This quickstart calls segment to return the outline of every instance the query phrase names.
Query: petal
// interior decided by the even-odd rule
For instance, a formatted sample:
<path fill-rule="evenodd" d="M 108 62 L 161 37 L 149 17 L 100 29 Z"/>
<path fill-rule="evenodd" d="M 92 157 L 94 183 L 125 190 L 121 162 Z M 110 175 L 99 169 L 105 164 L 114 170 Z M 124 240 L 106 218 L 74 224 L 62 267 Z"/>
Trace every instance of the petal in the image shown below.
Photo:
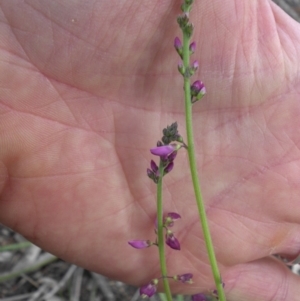
<path fill-rule="evenodd" d="M 150 152 L 154 155 L 162 157 L 168 156 L 170 154 L 175 150 L 174 147 L 175 146 L 169 145 L 163 145 L 165 146 L 161 146 L 153 148 L 150 149 Z"/>
<path fill-rule="evenodd" d="M 137 249 L 141 249 L 146 248 L 152 245 L 152 243 L 148 240 L 130 240 L 132 241 L 128 241 L 128 244 Z"/>
<path fill-rule="evenodd" d="M 170 247 L 175 250 L 180 250 L 180 244 L 179 242 L 172 232 L 168 231 L 166 235 L 166 244 Z"/>
<path fill-rule="evenodd" d="M 166 215 L 171 218 L 172 218 L 173 221 L 180 219 L 181 217 L 178 213 L 172 212 L 170 212 Z"/>

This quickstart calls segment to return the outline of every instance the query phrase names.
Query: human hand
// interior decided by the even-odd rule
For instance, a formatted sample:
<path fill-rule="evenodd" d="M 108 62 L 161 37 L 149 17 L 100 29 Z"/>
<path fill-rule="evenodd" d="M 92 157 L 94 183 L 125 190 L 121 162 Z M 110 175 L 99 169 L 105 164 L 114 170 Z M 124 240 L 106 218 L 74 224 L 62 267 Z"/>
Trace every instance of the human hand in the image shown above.
<path fill-rule="evenodd" d="M 133 239 L 154 239 L 153 224 L 155 217 L 155 186 L 145 174 L 151 158 L 149 150 L 161 136 L 161 129 L 176 120 L 184 137 L 182 78 L 177 71 L 178 58 L 173 48 L 173 39 L 179 32 L 176 22 L 180 4 L 172 1 L 63 1 L 29 0 L 25 2 L 1 0 L 0 49 L 0 127 L 1 189 L 0 220 L 46 250 L 83 267 L 139 286 L 160 275 L 156 247 L 138 251 L 129 247 L 127 241 Z M 269 1 L 203 0 L 196 2 L 192 13 L 197 47 L 194 57 L 200 61 L 199 76 L 205 83 L 208 93 L 194 108 L 194 129 L 197 134 L 198 168 L 217 257 L 229 300 L 297 300 L 300 292 L 300 279 L 269 255 L 278 253 L 293 256 L 300 252 L 299 171 L 299 66 L 299 26 Z M 173 171 L 165 179 L 165 211 L 177 212 L 183 217 L 174 228 L 183 249 L 179 252 L 168 250 L 168 270 L 170 275 L 190 272 L 194 274 L 194 285 L 174 284 L 173 292 L 196 293 L 214 286 L 201 232 L 185 152 L 180 150 Z"/>

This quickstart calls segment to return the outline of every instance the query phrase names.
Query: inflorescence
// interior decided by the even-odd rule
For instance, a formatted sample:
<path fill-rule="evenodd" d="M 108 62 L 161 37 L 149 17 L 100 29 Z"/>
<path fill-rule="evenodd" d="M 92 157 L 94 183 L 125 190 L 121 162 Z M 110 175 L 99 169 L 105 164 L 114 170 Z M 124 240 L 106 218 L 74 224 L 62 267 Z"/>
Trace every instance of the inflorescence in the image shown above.
<path fill-rule="evenodd" d="M 163 137 L 157 142 L 156 146 L 150 149 L 151 154 L 159 157 L 159 165 L 153 160 L 150 161 L 150 168 L 147 168 L 147 175 L 155 184 L 159 184 L 164 176 L 172 171 L 174 167 L 174 161 L 179 150 L 183 148 L 188 150 L 188 145 L 184 142 L 182 137 L 178 132 L 178 127 L 177 122 L 175 122 L 163 129 Z M 163 216 L 161 232 L 158 233 L 158 223 L 156 219 L 155 224 L 155 231 L 156 237 L 155 241 L 147 240 L 132 240 L 128 241 L 129 245 L 137 249 L 144 249 L 153 246 L 161 247 L 161 242 L 165 243 L 171 248 L 175 250 L 181 250 L 181 245 L 171 229 L 176 221 L 182 217 L 176 212 L 170 212 Z M 196 42 L 185 44 L 185 51 L 180 39 L 177 36 L 174 41 L 174 47 L 181 60 L 178 64 L 178 70 L 185 80 L 194 75 L 199 68 L 199 64 L 196 59 L 191 65 L 187 60 L 184 61 L 187 52 L 190 57 L 196 50 Z M 160 279 L 171 279 L 179 282 L 191 284 L 192 283 L 193 274 L 189 273 L 172 276 L 161 275 L 161 277 L 153 279 L 148 283 L 140 287 L 140 293 L 142 297 L 152 297 L 156 292 L 158 283 Z M 190 38 L 193 32 L 193 26 L 189 19 L 189 14 L 194 0 L 185 0 L 181 8 L 183 13 L 176 19 L 182 31 L 184 36 Z M 190 95 L 186 99 L 189 101 L 190 96 L 191 105 L 200 100 L 206 93 L 206 89 L 202 81 L 196 80 L 190 85 L 188 80 L 188 88 L 190 88 Z M 211 298 L 202 293 L 191 296 L 193 301 L 204 301 L 211 300 Z M 217 290 L 212 290 L 210 295 L 214 298 L 218 298 Z M 160 242 L 159 242 L 159 233 L 165 233 L 160 235 Z M 161 237 L 164 236 L 163 241 Z"/>

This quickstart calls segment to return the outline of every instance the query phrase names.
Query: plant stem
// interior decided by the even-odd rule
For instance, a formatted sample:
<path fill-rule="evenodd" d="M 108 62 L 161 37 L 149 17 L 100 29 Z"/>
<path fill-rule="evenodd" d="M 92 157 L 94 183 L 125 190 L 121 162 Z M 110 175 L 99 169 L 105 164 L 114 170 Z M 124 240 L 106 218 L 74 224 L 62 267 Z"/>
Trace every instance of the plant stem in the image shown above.
<path fill-rule="evenodd" d="M 10 251 L 14 250 L 18 250 L 21 249 L 26 248 L 32 245 L 33 244 L 28 241 L 23 242 L 14 244 L 13 244 L 2 246 L 0 248 L 0 252 Z"/>
<path fill-rule="evenodd" d="M 162 181 L 164 170 L 162 163 L 160 161 L 159 170 L 159 175 L 160 173 L 159 179 L 157 185 L 157 218 L 158 228 L 157 230 L 159 254 L 160 263 L 160 267 L 163 278 L 163 284 L 166 296 L 168 301 L 172 301 L 172 297 L 168 279 L 166 278 L 167 274 L 167 269 L 165 257 L 164 231 L 163 224 L 163 213 L 162 192 Z"/>
<path fill-rule="evenodd" d="M 195 153 L 194 140 L 192 118 L 192 108 L 190 82 L 190 76 L 184 76 L 185 107 L 186 123 L 187 140 L 188 148 L 188 154 L 191 174 L 198 211 L 208 255 L 216 287 L 220 301 L 226 301 L 222 281 L 218 267 L 209 228 L 203 200 L 200 187 L 197 169 L 196 158 Z M 183 31 L 183 62 L 185 70 L 190 67 L 190 54 L 189 49 L 190 39 Z"/>

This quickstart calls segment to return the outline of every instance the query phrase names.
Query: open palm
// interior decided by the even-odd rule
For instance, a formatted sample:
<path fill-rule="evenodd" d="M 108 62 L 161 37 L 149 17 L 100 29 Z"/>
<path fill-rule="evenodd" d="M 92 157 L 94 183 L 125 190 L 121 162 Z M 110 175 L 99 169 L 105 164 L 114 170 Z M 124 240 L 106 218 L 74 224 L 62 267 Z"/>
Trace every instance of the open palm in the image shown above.
<path fill-rule="evenodd" d="M 184 121 L 182 79 L 177 70 L 178 56 L 173 49 L 173 38 L 180 33 L 176 21 L 181 1 L 118 1 L 92 1 L 2 0 L 0 4 L 0 146 L 1 163 L 0 168 L 0 220 L 38 245 L 68 261 L 139 286 L 159 275 L 157 250 L 153 247 L 142 251 L 132 249 L 126 242 L 131 239 L 156 239 L 153 230 L 156 211 L 155 186 L 145 175 L 151 158 L 149 148 L 155 146 L 163 127 L 176 121 L 184 137 Z M 192 15 L 195 25 L 196 57 L 200 62 L 199 73 L 208 91 L 207 96 L 194 106 L 194 124 L 199 172 L 215 248 L 227 294 L 230 300 L 297 300 L 300 292 L 300 280 L 269 255 L 275 254 L 298 255 L 300 248 L 300 226 L 299 187 L 300 169 L 300 84 L 299 73 L 300 43 L 299 26 L 268 0 L 203 0 L 196 2 Z M 178 212 L 183 218 L 173 227 L 182 246 L 181 252 L 168 250 L 169 275 L 193 272 L 195 284 L 191 285 L 175 284 L 174 292 L 195 293 L 214 287 L 198 219 L 185 152 L 180 150 L 173 170 L 164 180 L 164 212 Z"/>

